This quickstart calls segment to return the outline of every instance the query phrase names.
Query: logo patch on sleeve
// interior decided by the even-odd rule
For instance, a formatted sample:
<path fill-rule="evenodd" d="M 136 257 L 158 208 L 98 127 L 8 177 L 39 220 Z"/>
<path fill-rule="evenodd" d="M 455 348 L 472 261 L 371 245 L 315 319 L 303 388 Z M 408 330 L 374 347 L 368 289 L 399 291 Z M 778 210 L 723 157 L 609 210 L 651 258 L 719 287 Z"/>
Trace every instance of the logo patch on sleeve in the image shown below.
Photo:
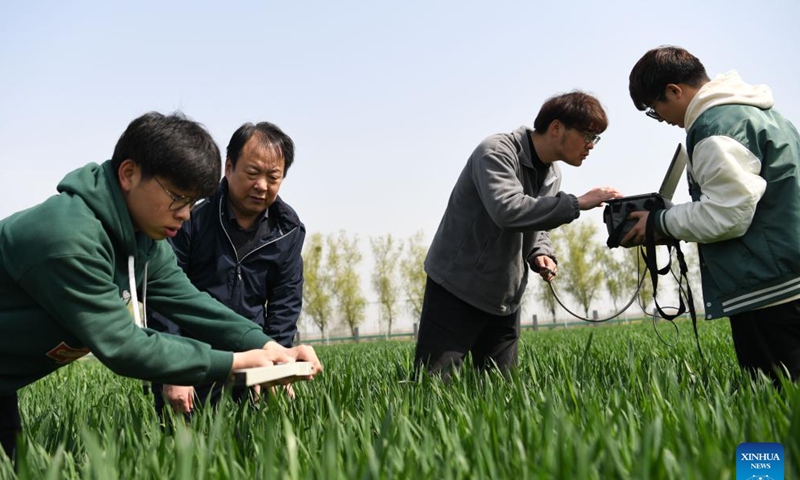
<path fill-rule="evenodd" d="M 47 356 L 55 360 L 57 364 L 64 365 L 72 362 L 91 352 L 89 348 L 72 348 L 63 341 L 46 353 Z"/>

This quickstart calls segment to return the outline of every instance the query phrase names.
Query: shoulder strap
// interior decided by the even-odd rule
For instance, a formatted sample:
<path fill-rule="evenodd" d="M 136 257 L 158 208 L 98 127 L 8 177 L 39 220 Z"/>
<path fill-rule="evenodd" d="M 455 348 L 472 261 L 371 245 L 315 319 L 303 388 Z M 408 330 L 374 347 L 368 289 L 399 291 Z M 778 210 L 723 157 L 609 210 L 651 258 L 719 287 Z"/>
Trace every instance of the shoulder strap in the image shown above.
<path fill-rule="evenodd" d="M 688 279 L 688 268 L 683 254 L 680 247 L 680 240 L 670 239 L 666 245 L 668 250 L 668 262 L 662 269 L 658 269 L 655 239 L 655 216 L 652 211 L 647 219 L 645 236 L 645 240 L 643 256 L 652 281 L 654 304 L 659 315 L 667 320 L 673 320 L 688 311 L 691 317 L 697 346 L 700 357 L 704 358 L 699 341 L 696 312 L 692 294 Z M 658 303 L 657 294 L 658 276 L 669 274 L 671 267 L 672 248 L 675 249 L 680 271 L 678 279 L 678 292 L 679 304 L 677 312 L 671 315 L 664 312 Z M 683 286 L 685 281 L 685 292 Z M 686 296 L 686 302 L 683 301 Z"/>

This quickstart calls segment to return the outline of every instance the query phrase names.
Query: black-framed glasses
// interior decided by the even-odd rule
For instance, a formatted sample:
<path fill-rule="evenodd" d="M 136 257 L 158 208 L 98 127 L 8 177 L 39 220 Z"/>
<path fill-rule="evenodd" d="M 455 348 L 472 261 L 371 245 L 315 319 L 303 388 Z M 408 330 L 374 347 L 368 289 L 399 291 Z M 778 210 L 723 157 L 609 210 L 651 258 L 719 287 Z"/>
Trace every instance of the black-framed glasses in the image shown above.
<path fill-rule="evenodd" d="M 646 116 L 659 122 L 663 122 L 664 120 L 655 110 L 653 107 L 647 109 L 645 113 L 647 115 Z"/>
<path fill-rule="evenodd" d="M 158 179 L 156 176 L 153 177 L 156 181 L 170 198 L 172 201 L 168 207 L 169 211 L 176 211 L 181 209 L 187 206 L 193 207 L 198 200 L 198 199 L 189 196 L 179 195 L 176 194 L 167 189 Z"/>
<path fill-rule="evenodd" d="M 654 107 L 657 102 L 663 99 L 659 96 L 653 100 L 652 106 L 648 108 L 645 112 L 646 116 L 659 122 L 664 122 L 664 119 L 656 111 Z"/>

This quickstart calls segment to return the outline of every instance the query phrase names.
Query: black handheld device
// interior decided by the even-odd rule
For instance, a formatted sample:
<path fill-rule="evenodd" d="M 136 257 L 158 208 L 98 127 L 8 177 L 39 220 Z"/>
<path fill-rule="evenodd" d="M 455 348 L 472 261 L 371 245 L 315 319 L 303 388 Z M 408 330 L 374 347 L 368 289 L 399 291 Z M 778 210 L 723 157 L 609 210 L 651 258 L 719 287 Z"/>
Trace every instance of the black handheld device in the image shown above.
<path fill-rule="evenodd" d="M 635 224 L 635 220 L 629 220 L 628 217 L 631 212 L 638 211 L 651 211 L 669 208 L 673 206 L 671 201 L 659 193 L 650 193 L 609 200 L 607 200 L 603 215 L 603 220 L 607 227 L 608 233 L 607 247 L 612 248 L 619 247 L 621 241 Z"/>
<path fill-rule="evenodd" d="M 624 197 L 607 201 L 603 214 L 603 220 L 607 227 L 609 236 L 607 242 L 608 248 L 614 248 L 620 246 L 620 242 L 635 224 L 634 220 L 628 220 L 628 215 L 635 211 L 651 211 L 670 208 L 673 206 L 671 200 L 688 160 L 685 149 L 679 143 L 674 152 L 668 168 L 658 193 L 651 193 Z"/>

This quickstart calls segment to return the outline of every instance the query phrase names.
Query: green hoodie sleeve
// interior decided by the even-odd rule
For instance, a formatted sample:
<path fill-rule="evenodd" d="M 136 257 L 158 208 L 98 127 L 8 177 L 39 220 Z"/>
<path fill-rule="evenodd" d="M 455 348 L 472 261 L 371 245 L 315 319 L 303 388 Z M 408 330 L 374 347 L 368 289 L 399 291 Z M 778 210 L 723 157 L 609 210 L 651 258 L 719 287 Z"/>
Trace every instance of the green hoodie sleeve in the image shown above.
<path fill-rule="evenodd" d="M 99 255 L 68 255 L 47 258 L 25 272 L 19 279 L 20 286 L 36 298 L 38 303 L 61 328 L 87 346 L 99 360 L 116 373 L 126 376 L 175 384 L 193 384 L 224 380 L 229 374 L 233 363 L 232 353 L 212 349 L 209 345 L 195 340 L 169 335 L 163 335 L 135 326 L 125 303 L 121 300 L 118 287 L 113 281 L 113 260 Z"/>

